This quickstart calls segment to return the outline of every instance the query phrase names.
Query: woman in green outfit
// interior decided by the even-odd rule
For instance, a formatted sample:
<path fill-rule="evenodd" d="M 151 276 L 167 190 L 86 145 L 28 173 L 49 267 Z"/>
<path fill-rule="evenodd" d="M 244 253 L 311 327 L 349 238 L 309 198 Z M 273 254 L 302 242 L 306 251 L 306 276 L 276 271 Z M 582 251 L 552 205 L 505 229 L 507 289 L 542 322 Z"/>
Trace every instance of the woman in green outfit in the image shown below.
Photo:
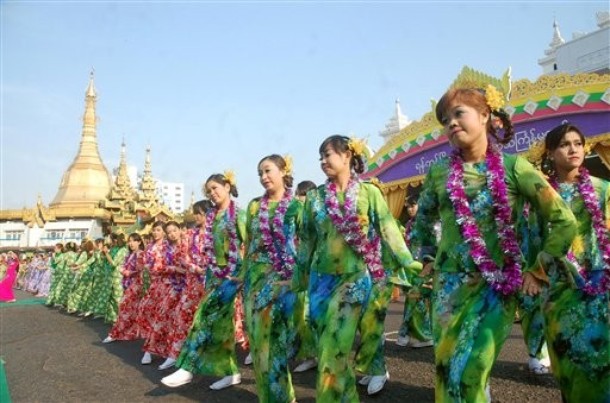
<path fill-rule="evenodd" d="M 432 165 L 425 179 L 418 203 L 418 209 L 412 242 L 413 246 L 421 248 L 422 257 L 435 257 L 434 263 L 426 263 L 424 274 L 434 268 L 432 303 L 432 327 L 435 353 L 436 381 L 436 402 L 482 402 L 491 400 L 488 383 L 492 366 L 512 327 L 516 306 L 516 294 L 522 286 L 526 294 L 534 295 L 540 291 L 539 277 L 544 277 L 544 273 L 521 267 L 523 261 L 514 224 L 526 201 L 548 224 L 551 231 L 542 248 L 542 256 L 564 257 L 575 234 L 575 217 L 539 172 L 529 163 L 520 157 L 502 154 L 495 142 L 505 143 L 511 139 L 513 132 L 509 116 L 503 109 L 504 95 L 490 84 L 485 90 L 473 88 L 454 88 L 445 93 L 436 107 L 436 116 L 454 150 L 450 156 Z M 504 137 L 497 135 L 492 118 L 497 118 L 504 129 Z M 436 239 L 433 226 L 439 219 L 442 223 L 440 241 Z"/>
<path fill-rule="evenodd" d="M 550 266 L 548 272 L 550 284 L 543 296 L 543 312 L 545 319 L 545 331 L 554 378 L 558 381 L 564 402 L 610 403 L 610 236 L 608 232 L 610 221 L 610 183 L 590 175 L 584 166 L 585 146 L 585 137 L 577 127 L 569 124 L 563 124 L 550 131 L 545 138 L 545 162 L 542 169 L 549 175 L 549 181 L 557 190 L 577 218 L 578 230 L 567 257 L 567 264 Z"/>
<path fill-rule="evenodd" d="M 75 263 L 74 270 L 75 276 L 72 289 L 69 295 L 66 308 L 68 313 L 76 313 L 83 300 L 87 298 L 91 290 L 93 278 L 92 265 L 95 259 L 94 256 L 95 245 L 91 240 L 87 240 L 82 247 L 82 251 L 77 259 Z"/>
<path fill-rule="evenodd" d="M 62 261 L 57 267 L 54 274 L 57 278 L 55 287 L 52 294 L 50 294 L 46 304 L 50 305 L 52 304 L 56 307 L 62 307 L 66 304 L 70 286 L 72 285 L 73 274 L 72 267 L 77 257 L 77 251 L 78 247 L 75 242 L 67 242 L 65 248 L 65 252 L 62 257 Z"/>
<path fill-rule="evenodd" d="M 63 261 L 65 257 L 64 252 L 64 247 L 62 243 L 57 243 L 54 248 L 54 253 L 50 261 L 51 278 L 51 282 L 49 290 L 47 299 L 44 305 L 50 306 L 54 305 L 55 301 L 55 293 L 61 277 L 63 268 Z"/>
<path fill-rule="evenodd" d="M 236 202 L 230 197 L 238 195 L 233 173 L 210 175 L 205 184 L 205 192 L 215 206 L 207 213 L 204 237 L 204 256 L 206 267 L 206 291 L 194 317 L 193 323 L 176 363 L 177 371 L 161 380 L 166 386 L 177 387 L 191 382 L 194 374 L 223 376 L 209 387 L 214 390 L 219 390 L 242 382 L 238 368 L 235 347 L 235 326 L 234 321 L 235 301 L 240 284 L 241 268 L 242 268 L 240 250 L 246 236 L 245 225 L 245 212 L 237 207 Z"/>
<path fill-rule="evenodd" d="M 410 276 L 415 276 L 421 266 L 412 257 L 379 189 L 373 185 L 359 181 L 357 176 L 364 171 L 363 155 L 366 147 L 362 142 L 342 136 L 335 135 L 326 139 L 319 148 L 322 169 L 328 178 L 327 182 L 307 194 L 299 238 L 299 276 L 309 278 L 309 293 L 311 320 L 317 339 L 318 355 L 317 402 L 359 401 L 353 365 L 349 359 L 363 309 L 366 305 L 373 282 L 379 283 L 378 287 L 389 287 L 388 282 L 397 281 L 408 284 L 404 270 L 407 269 Z M 398 268 L 388 280 L 381 262 L 381 241 L 388 245 L 398 262 Z"/>
<path fill-rule="evenodd" d="M 291 161 L 275 154 L 264 157 L 258 164 L 258 173 L 260 182 L 265 189 L 265 194 L 251 201 L 246 211 L 247 217 L 247 233 L 246 254 L 244 260 L 244 301 L 246 324 L 254 366 L 258 398 L 261 403 L 283 402 L 288 403 L 296 400 L 288 365 L 295 333 L 293 316 L 296 299 L 296 294 L 291 288 L 291 281 L 296 259 L 295 238 L 302 205 L 292 194 L 293 179 L 292 174 Z"/>

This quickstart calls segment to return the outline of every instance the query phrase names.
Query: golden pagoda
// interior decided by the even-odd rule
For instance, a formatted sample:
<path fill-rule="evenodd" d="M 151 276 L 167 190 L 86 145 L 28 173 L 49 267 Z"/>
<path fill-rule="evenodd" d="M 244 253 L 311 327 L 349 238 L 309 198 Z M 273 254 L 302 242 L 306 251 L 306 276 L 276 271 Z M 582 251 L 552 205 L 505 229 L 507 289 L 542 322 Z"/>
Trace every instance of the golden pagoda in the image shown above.
<path fill-rule="evenodd" d="M 80 146 L 77 154 L 72 163 L 64 174 L 58 191 L 50 206 L 57 217 L 101 217 L 105 215 L 99 208 L 100 200 L 106 199 L 112 187 L 111 176 L 101 160 L 98 148 L 96 131 L 97 119 L 95 110 L 97 97 L 94 82 L 93 72 L 91 72 L 89 83 L 85 97 L 85 108 Z"/>

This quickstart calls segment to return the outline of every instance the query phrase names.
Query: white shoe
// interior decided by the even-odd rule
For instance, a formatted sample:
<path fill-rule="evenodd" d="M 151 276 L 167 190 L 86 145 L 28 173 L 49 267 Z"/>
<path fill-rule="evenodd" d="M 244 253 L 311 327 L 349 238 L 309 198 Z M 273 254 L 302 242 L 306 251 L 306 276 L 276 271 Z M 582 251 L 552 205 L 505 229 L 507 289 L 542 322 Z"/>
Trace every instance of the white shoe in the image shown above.
<path fill-rule="evenodd" d="M 377 375 L 373 376 L 370 378 L 370 382 L 368 384 L 367 391 L 368 395 L 373 395 L 379 393 L 383 388 L 386 382 L 389 378 L 389 372 L 388 374 L 387 370 L 385 375 Z"/>
<path fill-rule="evenodd" d="M 152 360 L 152 356 L 149 352 L 145 352 L 141 360 L 141 364 L 144 365 L 146 365 L 151 364 Z"/>
<path fill-rule="evenodd" d="M 159 370 L 163 370 L 167 369 L 175 365 L 176 360 L 172 358 L 167 358 L 158 368 Z"/>
<path fill-rule="evenodd" d="M 161 382 L 165 385 L 169 387 L 177 387 L 191 382 L 193 377 L 192 373 L 186 370 L 182 369 L 178 369 L 177 371 L 170 375 L 162 378 Z"/>
<path fill-rule="evenodd" d="M 241 375 L 239 374 L 234 374 L 236 375 L 232 375 L 226 376 L 220 380 L 210 385 L 210 389 L 215 390 L 220 390 L 228 387 L 234 385 L 241 383 Z"/>
<path fill-rule="evenodd" d="M 366 375 L 358 381 L 358 384 L 364 386 L 366 386 L 370 383 L 372 376 L 368 375 Z"/>
<path fill-rule="evenodd" d="M 316 367 L 317 367 L 317 360 L 315 359 L 307 359 L 300 364 L 296 367 L 294 368 L 293 372 L 298 373 L 307 371 Z"/>
<path fill-rule="evenodd" d="M 251 365 L 253 362 L 252 353 L 250 352 L 246 357 L 244 361 L 244 365 Z"/>
<path fill-rule="evenodd" d="M 112 337 L 108 335 L 102 342 L 102 343 L 107 344 L 112 342 L 116 340 L 112 338 Z"/>
<path fill-rule="evenodd" d="M 396 343 L 397 345 L 405 347 L 406 346 L 409 344 L 410 337 L 408 336 L 399 336 L 396 341 Z"/>
<path fill-rule="evenodd" d="M 488 403 L 491 403 L 492 399 L 491 400 L 490 386 L 491 385 L 487 384 L 484 391 L 485 391 L 485 395 Z"/>
<path fill-rule="evenodd" d="M 411 341 L 409 344 L 410 347 L 415 348 L 420 348 L 433 346 L 433 340 L 428 340 L 424 341 Z"/>
<path fill-rule="evenodd" d="M 543 360 L 538 360 L 538 359 L 534 357 L 530 357 L 528 362 L 528 366 L 530 371 L 537 375 L 544 375 L 549 373 L 550 368 L 541 361 Z"/>

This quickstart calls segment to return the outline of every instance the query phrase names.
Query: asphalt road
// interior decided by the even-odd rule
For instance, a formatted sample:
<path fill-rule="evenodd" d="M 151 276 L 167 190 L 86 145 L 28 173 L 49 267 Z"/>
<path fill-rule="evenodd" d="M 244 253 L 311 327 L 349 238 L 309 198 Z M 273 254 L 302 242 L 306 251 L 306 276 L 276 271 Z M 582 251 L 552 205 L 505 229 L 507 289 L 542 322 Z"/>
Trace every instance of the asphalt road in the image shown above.
<path fill-rule="evenodd" d="M 191 384 L 175 389 L 165 388 L 159 380 L 173 370 L 159 371 L 157 367 L 163 359 L 155 359 L 152 365 L 144 366 L 140 364 L 142 342 L 116 342 L 106 345 L 101 343 L 110 327 L 99 320 L 83 319 L 44 306 L 29 294 L 17 291 L 18 304 L 0 304 L 0 354 L 4 362 L 12 402 L 145 402 L 149 401 L 170 402 L 204 401 L 209 402 L 256 402 L 257 398 L 252 369 L 242 365 L 242 384 L 220 391 L 212 391 L 207 387 L 218 378 L 196 377 Z M 402 311 L 402 302 L 391 304 L 386 324 L 387 339 L 386 355 L 391 377 L 382 393 L 372 397 L 367 396 L 365 387 L 360 388 L 362 402 L 388 402 L 395 401 L 434 402 L 434 372 L 432 348 L 416 349 L 400 347 L 394 344 Z M 536 376 L 528 372 L 526 362 L 527 357 L 519 326 L 515 325 L 492 372 L 491 390 L 494 402 L 560 402 L 560 394 L 551 375 Z M 293 375 L 298 402 L 315 402 L 315 371 Z M 238 351 L 242 363 L 246 352 Z"/>

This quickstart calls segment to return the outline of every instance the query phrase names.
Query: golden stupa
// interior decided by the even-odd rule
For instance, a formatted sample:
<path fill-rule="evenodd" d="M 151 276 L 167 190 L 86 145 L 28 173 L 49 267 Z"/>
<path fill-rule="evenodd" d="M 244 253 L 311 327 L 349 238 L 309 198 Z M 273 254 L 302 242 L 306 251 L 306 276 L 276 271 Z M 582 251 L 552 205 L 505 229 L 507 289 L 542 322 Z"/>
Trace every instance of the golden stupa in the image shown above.
<path fill-rule="evenodd" d="M 112 180 L 109 172 L 101 160 L 98 148 L 96 128 L 97 120 L 95 107 L 97 98 L 94 84 L 93 71 L 90 78 L 85 98 L 85 110 L 83 118 L 83 126 L 81 140 L 78 152 L 72 163 L 64 174 L 58 191 L 50 206 L 59 215 L 65 212 L 85 211 L 98 208 L 100 200 L 107 198 L 112 186 Z"/>

